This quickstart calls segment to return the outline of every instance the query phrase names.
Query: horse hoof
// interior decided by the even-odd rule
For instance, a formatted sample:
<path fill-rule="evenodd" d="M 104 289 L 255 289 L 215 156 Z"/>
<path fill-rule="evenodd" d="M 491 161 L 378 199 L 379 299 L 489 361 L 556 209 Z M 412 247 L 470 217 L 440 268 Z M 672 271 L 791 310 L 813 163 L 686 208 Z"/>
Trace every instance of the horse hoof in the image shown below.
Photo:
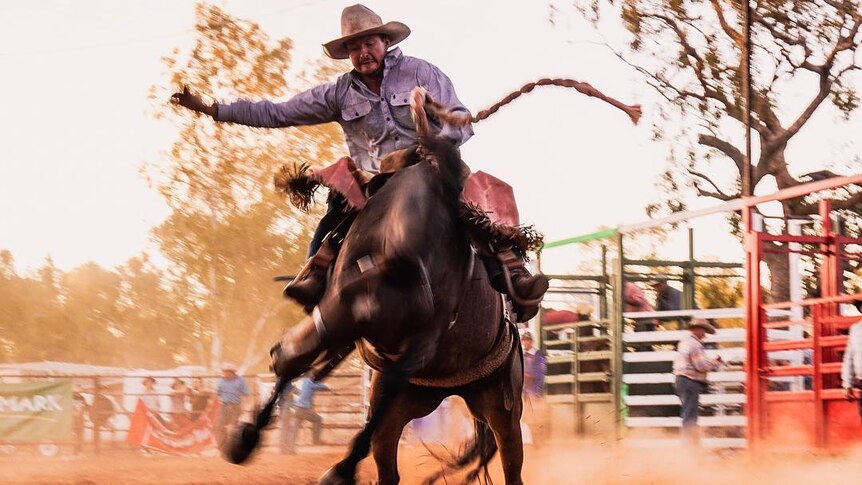
<path fill-rule="evenodd" d="M 260 438 L 260 432 L 252 423 L 243 423 L 241 427 L 237 429 L 231 437 L 230 441 L 225 445 L 223 452 L 226 459 L 233 464 L 242 464 L 247 461 L 258 445 Z"/>
<path fill-rule="evenodd" d="M 338 473 L 334 466 L 333 468 L 328 469 L 326 473 L 322 476 L 318 482 L 318 485 L 355 485 L 356 483 L 355 478 L 351 477 L 349 478 L 341 477 Z"/>

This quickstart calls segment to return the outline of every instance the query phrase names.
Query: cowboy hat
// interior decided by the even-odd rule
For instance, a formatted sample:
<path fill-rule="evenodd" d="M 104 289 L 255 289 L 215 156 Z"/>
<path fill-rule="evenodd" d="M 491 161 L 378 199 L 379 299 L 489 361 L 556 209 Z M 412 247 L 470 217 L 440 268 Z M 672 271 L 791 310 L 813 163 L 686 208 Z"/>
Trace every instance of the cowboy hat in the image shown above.
<path fill-rule="evenodd" d="M 347 59 L 349 56 L 345 45 L 347 41 L 358 37 L 375 34 L 382 34 L 388 36 L 391 45 L 395 45 L 409 36 L 411 32 L 408 26 L 400 22 L 391 21 L 383 25 L 381 17 L 371 10 L 360 4 L 345 7 L 342 12 L 341 21 L 341 37 L 322 45 L 326 55 L 334 59 Z"/>
<path fill-rule="evenodd" d="M 221 366 L 221 370 L 224 371 L 229 371 L 236 372 L 237 370 L 237 366 L 232 363 L 228 362 L 224 362 Z"/>
<path fill-rule="evenodd" d="M 710 323 L 706 320 L 701 318 L 696 318 L 691 321 L 689 325 L 689 330 L 699 327 L 704 329 L 707 333 L 712 334 L 716 334 L 716 328 Z"/>

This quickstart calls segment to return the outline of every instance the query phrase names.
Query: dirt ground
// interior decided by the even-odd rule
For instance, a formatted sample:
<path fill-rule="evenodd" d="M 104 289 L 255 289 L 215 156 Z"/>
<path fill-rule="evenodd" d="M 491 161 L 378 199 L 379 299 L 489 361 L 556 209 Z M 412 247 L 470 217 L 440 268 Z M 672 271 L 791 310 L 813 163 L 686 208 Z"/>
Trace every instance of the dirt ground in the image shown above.
<path fill-rule="evenodd" d="M 668 450 L 629 450 L 598 443 L 579 443 L 568 446 L 549 446 L 527 449 L 523 477 L 526 484 L 650 484 L 776 484 L 857 483 L 862 474 L 862 450 L 827 455 L 812 452 L 765 454 L 757 458 L 745 453 L 721 455 L 710 452 L 692 454 Z M 182 457 L 150 455 L 132 451 L 110 451 L 97 456 L 44 458 L 35 456 L 0 456 L 0 484 L 49 484 L 72 485 L 111 484 L 131 485 L 148 484 L 202 485 L 207 484 L 314 484 L 319 476 L 341 456 L 341 450 L 333 448 L 317 448 L 291 458 L 265 453 L 246 466 L 232 465 L 217 457 Z M 417 484 L 439 466 L 423 447 L 402 448 L 400 462 L 403 485 Z M 360 483 L 370 483 L 376 477 L 371 459 L 364 461 L 360 474 Z M 495 483 L 503 484 L 499 461 L 491 463 Z M 458 483 L 458 477 L 449 477 L 449 483 Z"/>

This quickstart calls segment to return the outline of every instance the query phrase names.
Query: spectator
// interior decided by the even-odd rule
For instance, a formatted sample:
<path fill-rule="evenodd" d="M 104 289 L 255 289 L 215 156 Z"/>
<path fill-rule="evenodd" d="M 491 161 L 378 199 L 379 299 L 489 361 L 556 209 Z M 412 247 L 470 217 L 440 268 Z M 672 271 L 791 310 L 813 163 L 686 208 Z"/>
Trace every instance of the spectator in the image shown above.
<path fill-rule="evenodd" d="M 94 391 L 93 398 L 93 402 L 89 409 L 89 417 L 97 433 L 104 429 L 111 431 L 115 430 L 110 421 L 115 415 L 117 411 L 117 406 L 113 399 L 107 394 L 108 390 L 104 384 L 98 383 Z"/>
<path fill-rule="evenodd" d="M 279 397 L 278 403 L 279 411 L 279 450 L 281 454 L 295 454 L 290 440 L 292 439 L 291 433 L 292 409 L 292 399 L 295 388 L 292 383 L 284 389 Z"/>
<path fill-rule="evenodd" d="M 314 394 L 319 390 L 329 390 L 328 386 L 309 377 L 305 377 L 298 382 L 298 393 L 293 403 L 292 416 L 288 431 L 289 434 L 285 448 L 285 453 L 290 454 L 295 453 L 295 447 L 301 421 L 307 421 L 312 423 L 313 427 L 313 444 L 317 445 L 321 443 L 322 427 L 322 417 L 313 410 L 313 404 Z"/>
<path fill-rule="evenodd" d="M 722 363 L 721 356 L 713 360 L 706 357 L 703 341 L 706 333 L 714 334 L 716 330 L 709 322 L 703 319 L 694 319 L 689 326 L 690 334 L 682 339 L 679 343 L 676 358 L 673 365 L 673 373 L 675 377 L 675 390 L 681 401 L 682 437 L 691 444 L 697 446 L 699 442 L 697 422 L 698 416 L 700 394 L 707 390 L 707 373 L 716 369 Z"/>
<path fill-rule="evenodd" d="M 844 352 L 841 376 L 846 399 L 850 401 L 856 400 L 858 402 L 860 419 L 862 419 L 862 319 L 851 326 L 849 330 L 848 342 Z M 862 300 L 856 300 L 855 305 L 858 311 L 862 312 Z M 860 396 L 856 396 L 857 389 Z"/>
<path fill-rule="evenodd" d="M 236 424 L 241 414 L 243 398 L 249 395 L 249 389 L 244 379 L 237 374 L 237 370 L 235 366 L 231 364 L 225 364 L 222 366 L 223 376 L 219 381 L 217 385 L 216 394 L 220 403 L 220 407 L 214 425 L 215 434 L 219 448 L 222 448 L 227 440 L 229 428 Z"/>
<path fill-rule="evenodd" d="M 200 377 L 195 377 L 192 381 L 192 386 L 188 391 L 188 399 L 191 410 L 190 418 L 195 421 L 209 409 L 210 401 L 212 396 L 212 392 L 204 387 L 203 379 Z"/>
<path fill-rule="evenodd" d="M 658 311 L 677 311 L 682 308 L 681 301 L 681 291 L 668 285 L 667 281 L 663 280 L 653 281 L 651 286 L 656 293 L 656 302 L 655 309 Z"/>
<path fill-rule="evenodd" d="M 170 417 L 172 422 L 177 425 L 180 425 L 186 422 L 187 418 L 187 410 L 188 388 L 182 379 L 177 378 L 171 383 L 170 400 Z"/>
<path fill-rule="evenodd" d="M 150 376 L 143 378 L 142 385 L 144 389 L 140 396 L 141 400 L 147 408 L 149 410 L 154 414 L 159 415 L 161 409 L 159 396 L 154 389 L 156 383 L 156 379 Z"/>
<path fill-rule="evenodd" d="M 544 393 L 544 382 L 547 369 L 547 363 L 546 358 L 542 351 L 533 346 L 533 338 L 530 332 L 525 332 L 521 337 L 521 342 L 524 354 L 524 387 L 523 385 L 525 421 L 522 427 L 525 435 L 525 444 L 531 444 L 535 441 L 542 441 L 541 436 L 544 429 L 544 403 L 542 397 Z"/>
<path fill-rule="evenodd" d="M 544 387 L 544 381 L 547 367 L 546 358 L 542 352 L 533 346 L 533 338 L 530 332 L 526 332 L 520 337 L 524 352 L 524 393 L 531 398 L 538 398 L 543 395 Z"/>
<path fill-rule="evenodd" d="M 632 282 L 625 282 L 624 287 L 624 312 L 648 312 L 653 310 L 652 306 L 649 304 L 643 291 L 638 285 Z M 654 331 L 656 326 L 653 321 L 645 319 L 634 319 L 635 331 Z"/>

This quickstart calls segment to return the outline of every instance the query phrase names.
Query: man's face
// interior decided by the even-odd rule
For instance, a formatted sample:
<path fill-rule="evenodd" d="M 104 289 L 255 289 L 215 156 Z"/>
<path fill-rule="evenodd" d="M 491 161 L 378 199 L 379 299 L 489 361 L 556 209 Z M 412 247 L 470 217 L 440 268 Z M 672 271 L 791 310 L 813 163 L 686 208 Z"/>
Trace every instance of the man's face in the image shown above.
<path fill-rule="evenodd" d="M 698 339 L 702 339 L 704 338 L 706 334 L 706 330 L 704 328 L 700 327 L 695 327 L 691 329 L 691 331 Z"/>
<path fill-rule="evenodd" d="M 524 338 L 522 339 L 521 340 L 523 349 L 528 352 L 532 347 L 533 342 L 532 339 L 528 338 Z"/>
<path fill-rule="evenodd" d="M 224 370 L 223 373 L 223 377 L 226 379 L 231 380 L 236 377 L 236 373 L 232 370 Z"/>
<path fill-rule="evenodd" d="M 389 43 L 389 39 L 377 34 L 352 39 L 345 44 L 348 51 L 349 57 L 356 71 L 363 75 L 372 75 L 379 71 L 383 66 L 383 62 Z"/>

